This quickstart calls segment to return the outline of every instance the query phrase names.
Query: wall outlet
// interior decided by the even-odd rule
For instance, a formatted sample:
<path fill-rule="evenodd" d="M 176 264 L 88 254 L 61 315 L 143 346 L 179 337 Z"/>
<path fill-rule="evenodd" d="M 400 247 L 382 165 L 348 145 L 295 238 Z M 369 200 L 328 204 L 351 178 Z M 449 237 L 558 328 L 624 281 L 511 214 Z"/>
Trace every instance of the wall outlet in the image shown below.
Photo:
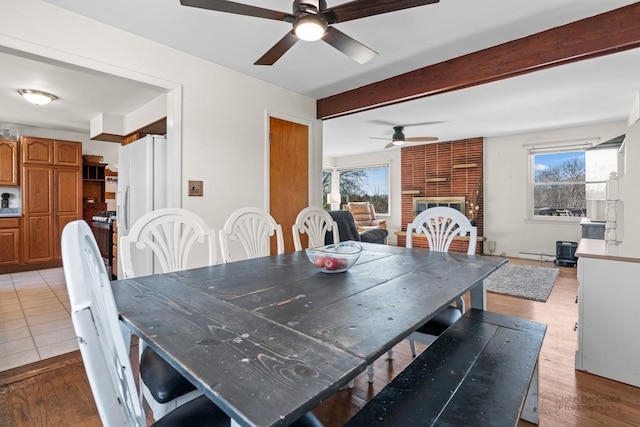
<path fill-rule="evenodd" d="M 188 181 L 189 188 L 188 192 L 188 196 L 203 196 L 203 181 L 190 181 L 192 180 Z"/>
<path fill-rule="evenodd" d="M 489 241 L 488 244 L 488 248 L 490 252 L 494 252 L 496 249 L 496 242 L 494 241 Z"/>

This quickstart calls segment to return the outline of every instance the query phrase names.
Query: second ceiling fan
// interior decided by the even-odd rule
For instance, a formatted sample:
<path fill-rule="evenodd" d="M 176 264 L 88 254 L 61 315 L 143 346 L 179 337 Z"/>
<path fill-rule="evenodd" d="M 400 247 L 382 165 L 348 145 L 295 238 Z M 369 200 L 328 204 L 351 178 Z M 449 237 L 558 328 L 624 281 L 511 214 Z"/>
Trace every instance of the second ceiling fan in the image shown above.
<path fill-rule="evenodd" d="M 410 126 L 428 125 L 441 123 L 443 122 L 437 121 L 435 122 L 428 122 L 411 124 L 403 125 L 397 125 L 393 126 L 393 135 L 389 138 L 384 138 L 372 137 L 369 139 L 375 139 L 390 140 L 390 142 L 384 147 L 385 149 L 403 145 L 406 143 L 420 143 L 437 141 L 439 138 L 430 136 L 416 137 L 406 137 L 403 131 L 405 127 Z M 386 122 L 376 121 L 378 123 L 384 123 Z"/>
<path fill-rule="evenodd" d="M 180 0 L 181 5 L 216 11 L 288 22 L 293 25 L 293 29 L 288 33 L 260 58 L 253 65 L 272 65 L 290 49 L 299 39 L 312 41 L 321 39 L 338 50 L 361 64 L 366 63 L 377 55 L 376 52 L 333 27 L 332 24 L 339 23 L 370 16 L 392 12 L 439 2 L 439 0 L 357 0 L 342 4 L 330 9 L 326 6 L 326 0 L 294 0 L 292 13 L 286 13 L 230 1 L 222 0 Z"/>

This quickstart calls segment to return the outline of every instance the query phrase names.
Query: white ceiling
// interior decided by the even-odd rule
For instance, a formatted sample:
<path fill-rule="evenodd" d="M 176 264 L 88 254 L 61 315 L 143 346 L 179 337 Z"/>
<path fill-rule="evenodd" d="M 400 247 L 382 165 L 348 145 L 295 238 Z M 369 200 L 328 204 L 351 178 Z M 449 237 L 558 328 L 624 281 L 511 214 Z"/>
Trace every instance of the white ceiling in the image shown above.
<path fill-rule="evenodd" d="M 88 17 L 162 43 L 302 94 L 318 99 L 409 71 L 633 3 L 625 0 L 539 0 L 534 2 L 521 0 L 442 0 L 437 4 L 336 24 L 338 29 L 378 52 L 378 57 L 361 66 L 323 42 L 299 42 L 272 67 L 251 65 L 291 28 L 288 23 L 184 7 L 176 0 L 46 0 L 51 3 Z M 549 129 L 626 119 L 632 102 L 640 86 L 640 51 L 631 51 L 563 66 L 511 79 L 329 120 L 323 122 L 325 155 L 339 156 L 380 150 L 387 142 L 368 138 L 392 135 L 390 126 L 371 122 L 380 120 L 395 124 L 406 124 L 437 121 L 442 123 L 404 129 L 407 136 L 437 136 L 442 140 L 521 133 L 536 129 Z M 103 80 L 92 85 L 111 93 L 117 88 L 134 98 L 141 89 L 144 95 L 153 98 L 154 88 L 104 76 Z M 86 92 L 87 86 L 77 88 L 78 76 L 64 81 L 48 81 L 47 72 L 42 72 L 32 79 L 45 87 L 30 87 L 60 93 Z M 101 105 L 87 99 L 89 113 L 75 111 L 73 126 L 99 112 L 111 112 L 101 108 L 126 109 L 132 105 Z M 241 0 L 241 2 L 290 13 L 292 0 Z M 3 65 L 0 69 L 0 104 L 5 105 L 5 58 L 1 58 Z M 17 108 L 11 122 L 22 123 Z M 63 96 L 47 108 L 62 104 Z M 16 81 L 12 90 L 26 86 Z M 56 123 L 66 123 L 64 118 L 56 117 Z M 345 3 L 329 0 L 329 6 Z M 0 122 L 9 120 L 0 114 Z"/>

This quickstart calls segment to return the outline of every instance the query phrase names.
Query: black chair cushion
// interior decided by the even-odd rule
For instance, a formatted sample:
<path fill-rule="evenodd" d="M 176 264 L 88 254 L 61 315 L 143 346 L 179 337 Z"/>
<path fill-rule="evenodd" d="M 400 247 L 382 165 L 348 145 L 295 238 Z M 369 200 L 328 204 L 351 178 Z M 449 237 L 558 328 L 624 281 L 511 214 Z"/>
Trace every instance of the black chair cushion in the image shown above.
<path fill-rule="evenodd" d="M 424 325 L 417 330 L 417 332 L 435 336 L 439 336 L 441 334 L 449 327 L 462 317 L 461 311 L 453 306 L 449 306 L 438 314 Z"/>
<path fill-rule="evenodd" d="M 388 235 L 388 230 L 379 228 L 372 228 L 364 231 L 360 234 L 361 241 L 370 243 L 383 244 L 385 240 Z"/>
<path fill-rule="evenodd" d="M 152 425 L 155 427 L 180 427 L 184 426 L 195 427 L 229 427 L 231 423 L 230 419 L 224 412 L 205 396 L 201 396 L 180 406 L 163 417 Z M 293 427 L 323 427 L 323 425 L 310 411 L 289 426 Z"/>
<path fill-rule="evenodd" d="M 140 361 L 140 373 L 142 380 L 151 393 L 155 400 L 160 403 L 165 403 L 196 389 L 196 387 L 185 378 L 151 348 L 147 346 L 142 354 Z"/>
<path fill-rule="evenodd" d="M 231 423 L 229 417 L 209 399 L 203 395 L 180 406 L 163 417 L 153 424 L 154 427 L 175 427 L 179 426 L 202 427 L 229 427 Z"/>

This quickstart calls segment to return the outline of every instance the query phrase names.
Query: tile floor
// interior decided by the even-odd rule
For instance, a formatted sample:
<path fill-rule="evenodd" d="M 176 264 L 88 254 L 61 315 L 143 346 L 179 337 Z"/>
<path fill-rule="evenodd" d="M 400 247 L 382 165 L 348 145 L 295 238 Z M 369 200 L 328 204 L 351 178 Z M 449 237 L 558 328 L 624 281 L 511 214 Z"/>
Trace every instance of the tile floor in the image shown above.
<path fill-rule="evenodd" d="M 70 306 L 62 268 L 49 269 L 0 275 L 0 371 L 6 370 L 76 350 L 78 346 L 70 317 Z"/>

